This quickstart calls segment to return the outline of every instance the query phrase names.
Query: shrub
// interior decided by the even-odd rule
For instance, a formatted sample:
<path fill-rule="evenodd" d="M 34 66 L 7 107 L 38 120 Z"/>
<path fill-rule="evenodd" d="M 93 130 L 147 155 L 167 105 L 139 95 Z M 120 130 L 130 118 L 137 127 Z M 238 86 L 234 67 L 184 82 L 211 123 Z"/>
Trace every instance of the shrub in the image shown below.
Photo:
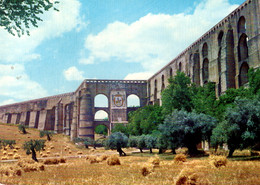
<path fill-rule="evenodd" d="M 210 163 L 214 166 L 218 168 L 224 166 L 226 166 L 227 162 L 227 160 L 226 156 L 216 156 L 212 155 L 211 157 L 210 155 Z"/>
<path fill-rule="evenodd" d="M 120 165 L 121 164 L 119 158 L 115 155 L 110 156 L 107 160 L 107 164 L 111 166 L 114 165 Z"/>
<path fill-rule="evenodd" d="M 174 158 L 174 162 L 178 163 L 182 162 L 186 162 L 186 160 L 187 156 L 183 154 L 177 154 Z"/>

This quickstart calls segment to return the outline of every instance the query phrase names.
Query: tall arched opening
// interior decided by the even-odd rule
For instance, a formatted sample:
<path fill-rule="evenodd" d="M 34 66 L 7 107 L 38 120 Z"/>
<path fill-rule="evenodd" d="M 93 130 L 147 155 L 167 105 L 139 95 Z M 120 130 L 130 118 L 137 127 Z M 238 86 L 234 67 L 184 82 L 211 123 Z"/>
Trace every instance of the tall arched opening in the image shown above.
<path fill-rule="evenodd" d="M 239 19 L 237 26 L 237 29 L 238 33 L 245 33 L 246 31 L 246 21 L 244 16 L 241 16 Z"/>
<path fill-rule="evenodd" d="M 235 65 L 234 48 L 234 41 L 233 30 L 229 29 L 226 36 L 226 60 L 227 78 L 227 88 L 235 88 L 235 81 L 236 69 Z"/>
<path fill-rule="evenodd" d="M 193 60 L 194 63 L 193 68 L 193 82 L 197 85 L 199 86 L 200 84 L 200 62 L 199 53 L 196 53 L 192 56 L 194 57 Z"/>
<path fill-rule="evenodd" d="M 245 62 L 241 65 L 240 70 L 240 74 L 239 75 L 240 79 L 239 77 L 240 82 L 240 86 L 242 86 L 248 82 L 248 73 L 249 67 L 247 63 Z"/>
<path fill-rule="evenodd" d="M 247 39 L 247 35 L 243 33 L 240 37 L 238 44 L 238 53 L 239 61 L 242 61 L 248 58 L 248 50 Z"/>
<path fill-rule="evenodd" d="M 204 84 L 208 83 L 209 73 L 209 62 L 207 58 L 205 58 L 203 62 L 203 71 L 202 69 L 203 73 L 202 77 L 203 75 L 203 82 Z"/>

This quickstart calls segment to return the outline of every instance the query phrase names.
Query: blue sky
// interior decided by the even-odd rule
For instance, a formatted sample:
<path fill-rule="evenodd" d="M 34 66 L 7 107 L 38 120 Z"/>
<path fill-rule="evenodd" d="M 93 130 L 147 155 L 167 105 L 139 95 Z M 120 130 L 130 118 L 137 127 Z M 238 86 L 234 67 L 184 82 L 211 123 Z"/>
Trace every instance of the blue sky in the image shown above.
<path fill-rule="evenodd" d="M 7 33 L 4 29 L 0 27 L 0 105 L 17 102 L 74 91 L 79 86 L 83 79 L 89 78 L 94 79 L 146 79 L 166 64 L 189 45 L 244 1 L 240 0 L 199 0 L 195 1 L 187 0 L 183 1 L 167 0 L 130 0 L 126 1 L 112 0 L 62 0 L 58 6 L 59 12 L 53 11 L 46 12 L 42 17 L 44 21 L 39 23 L 39 27 L 30 29 L 31 36 L 15 37 Z"/>

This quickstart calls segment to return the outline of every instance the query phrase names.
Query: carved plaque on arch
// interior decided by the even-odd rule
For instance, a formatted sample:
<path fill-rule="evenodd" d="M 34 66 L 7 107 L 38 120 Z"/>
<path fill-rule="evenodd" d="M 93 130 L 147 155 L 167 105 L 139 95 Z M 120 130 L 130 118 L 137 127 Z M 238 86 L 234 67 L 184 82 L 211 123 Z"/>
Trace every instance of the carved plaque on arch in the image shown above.
<path fill-rule="evenodd" d="M 111 96 L 110 94 L 111 100 L 111 108 L 114 109 L 125 109 L 127 108 L 126 103 L 126 92 L 124 91 L 111 91 Z"/>

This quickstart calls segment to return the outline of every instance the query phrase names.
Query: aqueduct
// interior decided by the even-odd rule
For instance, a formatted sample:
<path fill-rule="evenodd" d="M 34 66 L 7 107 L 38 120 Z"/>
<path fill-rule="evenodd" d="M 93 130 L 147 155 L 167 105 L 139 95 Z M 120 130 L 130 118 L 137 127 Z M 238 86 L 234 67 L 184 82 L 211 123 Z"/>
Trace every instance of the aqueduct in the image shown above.
<path fill-rule="evenodd" d="M 260 0 L 247 0 L 193 43 L 169 63 L 147 80 L 84 80 L 75 92 L 68 93 L 14 104 L 1 106 L 0 109 L 0 121 L 5 123 L 20 124 L 24 124 L 42 130 L 53 130 L 59 133 L 63 132 L 72 138 L 77 137 L 94 137 L 94 128 L 99 125 L 104 125 L 110 130 L 115 123 L 127 123 L 127 113 L 138 107 L 127 107 L 127 97 L 133 94 L 139 97 L 141 107 L 147 104 L 161 104 L 161 92 L 168 84 L 168 78 L 175 75 L 178 70 L 183 72 L 191 78 L 193 83 L 202 86 L 210 81 L 216 84 L 216 93 L 218 97 L 229 88 L 237 88 L 247 85 L 248 81 L 247 73 L 249 68 L 260 68 Z M 95 97 L 100 94 L 106 96 L 108 100 L 108 106 L 104 107 L 95 107 Z M 108 114 L 108 120 L 100 120 L 94 119 L 96 112 L 103 110 Z"/>

